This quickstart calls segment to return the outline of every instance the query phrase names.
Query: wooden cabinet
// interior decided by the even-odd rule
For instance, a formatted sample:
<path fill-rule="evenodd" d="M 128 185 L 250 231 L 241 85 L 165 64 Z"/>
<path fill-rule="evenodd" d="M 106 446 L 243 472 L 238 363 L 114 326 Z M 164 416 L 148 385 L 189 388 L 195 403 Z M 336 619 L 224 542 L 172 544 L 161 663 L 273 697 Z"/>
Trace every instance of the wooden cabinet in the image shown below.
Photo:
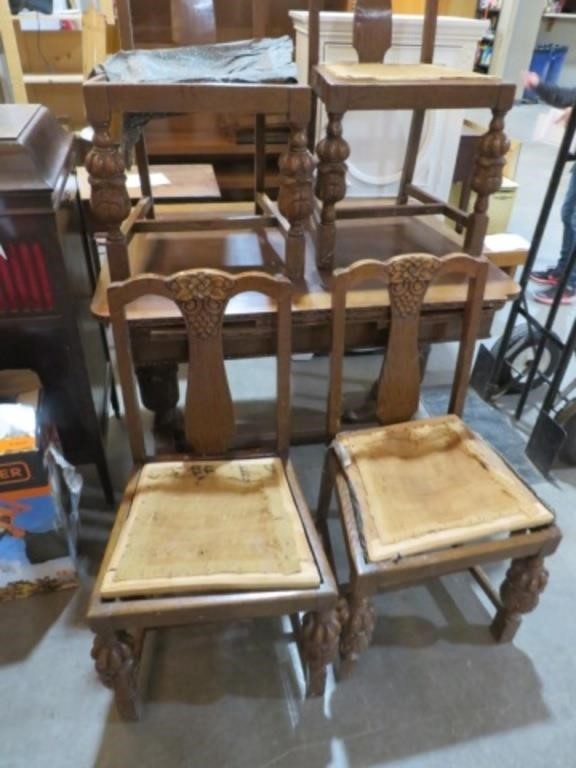
<path fill-rule="evenodd" d="M 76 178 L 71 172 L 73 161 L 73 137 L 59 126 L 54 116 L 44 106 L 0 104 L 0 338 L 0 368 L 33 369 L 41 379 L 51 415 L 56 424 L 65 455 L 74 464 L 96 463 L 109 502 L 113 495 L 100 430 L 106 413 L 109 389 L 107 355 L 101 330 L 90 316 L 89 305 L 93 289 L 91 265 L 88 261 L 76 190 Z"/>

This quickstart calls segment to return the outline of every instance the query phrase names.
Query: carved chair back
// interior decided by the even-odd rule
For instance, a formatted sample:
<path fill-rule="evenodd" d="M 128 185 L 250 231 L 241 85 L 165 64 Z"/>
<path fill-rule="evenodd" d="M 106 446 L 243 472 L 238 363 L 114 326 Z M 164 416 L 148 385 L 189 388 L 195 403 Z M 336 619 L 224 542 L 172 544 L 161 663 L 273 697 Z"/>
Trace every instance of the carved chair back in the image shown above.
<path fill-rule="evenodd" d="M 392 24 L 393 0 L 356 0 L 354 9 L 353 44 L 361 63 L 381 63 L 392 44 Z M 425 0 L 424 20 L 420 61 L 424 63 L 432 63 L 435 44 L 439 0 Z M 316 52 L 316 59 L 311 55 L 311 66 L 318 63 L 317 56 L 319 45 L 319 16 L 323 0 L 310 0 L 310 38 L 316 38 L 316 43 L 310 43 L 310 50 Z"/>
<path fill-rule="evenodd" d="M 389 297 L 389 331 L 386 352 L 378 382 L 376 415 L 380 423 L 386 425 L 410 420 L 419 407 L 421 377 L 418 340 L 422 307 L 429 285 L 438 278 L 450 275 L 463 276 L 468 283 L 459 349 L 448 412 L 460 415 L 464 404 L 476 339 L 478 334 L 489 261 L 482 257 L 478 258 L 460 254 L 438 257 L 427 254 L 411 254 L 395 257 L 385 262 L 369 260 L 360 261 L 345 269 L 334 271 L 332 290 L 332 344 L 328 412 L 328 434 L 332 438 L 340 429 L 342 390 L 342 372 L 346 341 L 346 308 L 348 291 L 367 281 L 387 284 Z"/>
<path fill-rule="evenodd" d="M 146 460 L 145 440 L 135 382 L 129 325 L 126 314 L 127 305 L 146 296 L 162 297 L 175 303 L 183 316 L 187 332 L 188 346 L 188 368 L 184 416 L 186 445 L 194 454 L 202 456 L 218 456 L 227 453 L 235 433 L 234 410 L 224 363 L 223 344 L 223 320 L 228 302 L 236 295 L 247 292 L 257 292 L 269 298 L 276 306 L 277 374 L 276 437 L 277 452 L 282 458 L 287 456 L 290 437 L 291 290 L 291 281 L 281 276 L 274 277 L 258 272 L 247 272 L 236 276 L 214 269 L 192 269 L 166 277 L 149 274 L 142 275 L 109 286 L 108 301 L 133 460 L 139 464 Z"/>

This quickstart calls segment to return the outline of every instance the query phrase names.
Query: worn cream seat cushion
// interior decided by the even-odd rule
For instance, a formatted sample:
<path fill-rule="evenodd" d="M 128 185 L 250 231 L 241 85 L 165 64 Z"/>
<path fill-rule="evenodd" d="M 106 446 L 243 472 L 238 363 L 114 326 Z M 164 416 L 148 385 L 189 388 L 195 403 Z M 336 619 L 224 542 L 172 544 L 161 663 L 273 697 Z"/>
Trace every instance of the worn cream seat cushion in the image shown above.
<path fill-rule="evenodd" d="M 265 458 L 227 461 L 161 462 L 145 465 L 140 471 L 124 522 L 101 586 L 101 597 L 110 598 L 178 593 L 267 589 L 311 588 L 320 585 L 320 576 L 280 459 Z"/>
<path fill-rule="evenodd" d="M 447 80 L 467 80 L 489 82 L 498 82 L 497 78 L 474 72 L 433 64 L 406 64 L 362 63 L 352 62 L 348 63 L 325 64 L 324 69 L 333 77 L 341 81 L 371 83 L 369 82 L 384 83 L 402 81 L 416 82 L 421 81 L 437 82 Z"/>
<path fill-rule="evenodd" d="M 551 523 L 554 516 L 505 463 L 495 451 L 454 415 L 337 435 L 334 445 L 347 475 L 369 562 L 376 562 L 422 553 L 498 534 L 531 528 Z"/>

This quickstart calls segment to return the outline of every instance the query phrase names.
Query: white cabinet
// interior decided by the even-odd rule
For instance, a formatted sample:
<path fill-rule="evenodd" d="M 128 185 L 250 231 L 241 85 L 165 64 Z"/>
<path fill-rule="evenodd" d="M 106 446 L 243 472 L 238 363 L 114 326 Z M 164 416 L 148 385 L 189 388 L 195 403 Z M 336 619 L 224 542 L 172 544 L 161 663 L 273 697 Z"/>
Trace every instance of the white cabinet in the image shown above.
<path fill-rule="evenodd" d="M 344 119 L 344 135 L 352 148 L 348 165 L 348 197 L 377 197 L 394 195 L 400 179 L 411 114 L 407 112 L 349 112 Z M 437 197 L 448 199 L 464 116 L 461 110 L 428 111 L 414 182 Z M 434 62 L 466 70 L 473 70 L 477 42 L 487 28 L 487 21 L 452 17 L 439 17 Z M 357 60 L 352 44 L 353 13 L 326 12 L 321 15 L 320 32 L 320 62 L 351 61 Z M 419 61 L 423 20 L 421 16 L 399 15 L 394 17 L 393 45 L 386 58 L 387 63 L 414 63 Z M 308 13 L 300 11 L 291 11 L 291 16 L 296 33 L 296 58 L 301 82 L 307 82 L 308 62 Z M 316 136 L 322 136 L 326 120 L 325 112 L 319 109 Z"/>

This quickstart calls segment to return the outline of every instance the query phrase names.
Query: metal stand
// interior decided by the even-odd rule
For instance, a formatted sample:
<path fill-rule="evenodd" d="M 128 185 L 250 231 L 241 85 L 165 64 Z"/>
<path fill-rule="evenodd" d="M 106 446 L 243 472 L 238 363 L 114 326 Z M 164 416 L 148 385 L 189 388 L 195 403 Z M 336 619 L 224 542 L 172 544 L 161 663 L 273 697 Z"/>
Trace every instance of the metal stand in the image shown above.
<path fill-rule="evenodd" d="M 501 340 L 492 352 L 482 345 L 470 383 L 484 399 L 491 400 L 504 391 L 515 389 L 519 396 L 514 415 L 517 420 L 522 417 L 530 391 L 541 383 L 548 383 L 548 393 L 542 405 L 542 411 L 528 447 L 528 454 L 541 470 L 547 474 L 562 446 L 560 428 L 565 442 L 567 436 L 564 427 L 553 428 L 550 414 L 558 398 L 561 385 L 576 344 L 576 328 L 572 329 L 569 340 L 564 344 L 552 330 L 560 307 L 562 297 L 576 263 L 576 248 L 572 254 L 556 289 L 556 293 L 544 324 L 531 315 L 526 298 L 526 290 L 543 237 L 553 203 L 555 199 L 565 165 L 576 158 L 570 151 L 576 132 L 576 108 L 572 113 L 561 144 L 536 226 L 525 266 L 519 282 L 521 290 L 513 305 Z M 527 324 L 524 348 L 533 350 L 533 354 L 521 370 L 513 363 L 518 351 L 517 321 L 521 317 Z M 542 369 L 543 357 L 546 350 L 550 353 L 552 362 Z M 562 394 L 562 400 L 566 403 L 566 397 Z"/>

